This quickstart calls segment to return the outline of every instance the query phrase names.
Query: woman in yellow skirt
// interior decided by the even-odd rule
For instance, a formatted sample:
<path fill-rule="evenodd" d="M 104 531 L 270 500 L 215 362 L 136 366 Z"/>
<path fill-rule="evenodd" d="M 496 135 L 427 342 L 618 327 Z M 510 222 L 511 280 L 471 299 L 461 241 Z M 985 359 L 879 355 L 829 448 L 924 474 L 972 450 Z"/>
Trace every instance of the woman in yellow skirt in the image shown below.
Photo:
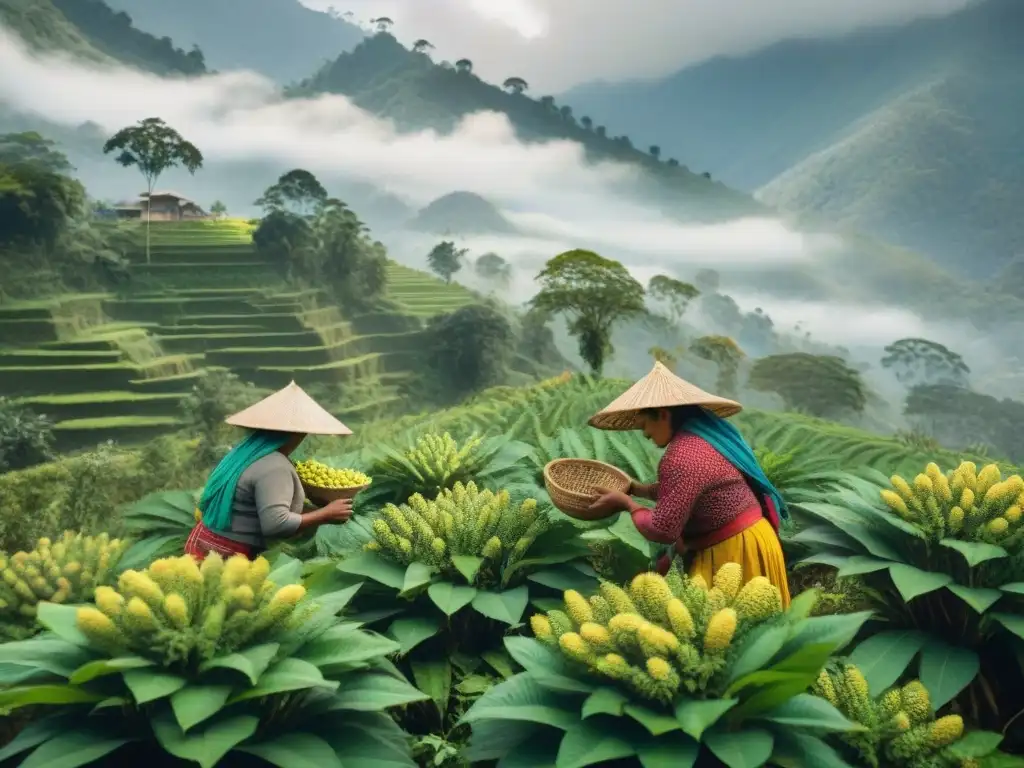
<path fill-rule="evenodd" d="M 758 464 L 754 454 L 737 429 L 726 419 L 743 409 L 737 402 L 709 394 L 676 376 L 659 362 L 649 374 L 589 421 L 590 425 L 605 430 L 643 430 L 645 436 L 665 451 L 658 468 L 657 482 L 647 485 L 633 481 L 628 493 L 600 489 L 590 509 L 597 516 L 628 510 L 639 532 L 650 541 L 666 545 L 667 551 L 657 562 L 657 572 L 666 573 L 675 554 L 683 555 L 689 575 L 701 575 L 709 585 L 715 572 L 726 563 L 741 564 L 745 581 L 763 575 L 781 591 L 784 608 L 790 601 L 786 570 L 779 534 L 780 520 L 788 519 L 785 504 Z M 654 508 L 635 503 L 632 495 L 654 501 Z"/>

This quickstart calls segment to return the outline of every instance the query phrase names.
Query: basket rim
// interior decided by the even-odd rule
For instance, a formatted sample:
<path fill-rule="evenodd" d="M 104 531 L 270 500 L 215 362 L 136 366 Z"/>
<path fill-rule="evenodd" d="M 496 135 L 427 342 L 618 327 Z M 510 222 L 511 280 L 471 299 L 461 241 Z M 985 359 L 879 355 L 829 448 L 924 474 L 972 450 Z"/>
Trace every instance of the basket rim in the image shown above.
<path fill-rule="evenodd" d="M 326 487 L 309 484 L 303 481 L 302 486 L 306 489 L 311 489 L 331 492 L 340 491 L 346 491 L 356 489 L 362 490 L 367 488 L 372 484 L 372 480 L 368 483 L 355 486 L 337 487 Z"/>
<path fill-rule="evenodd" d="M 550 461 L 544 468 L 543 474 L 546 482 L 549 483 L 564 493 L 580 497 L 584 497 L 588 495 L 570 489 L 559 484 L 551 475 L 551 469 L 557 465 L 569 463 L 592 465 L 608 470 L 612 474 L 617 475 L 620 479 L 627 483 L 631 482 L 631 478 L 626 472 L 615 466 L 599 460 L 593 459 L 560 458 Z"/>

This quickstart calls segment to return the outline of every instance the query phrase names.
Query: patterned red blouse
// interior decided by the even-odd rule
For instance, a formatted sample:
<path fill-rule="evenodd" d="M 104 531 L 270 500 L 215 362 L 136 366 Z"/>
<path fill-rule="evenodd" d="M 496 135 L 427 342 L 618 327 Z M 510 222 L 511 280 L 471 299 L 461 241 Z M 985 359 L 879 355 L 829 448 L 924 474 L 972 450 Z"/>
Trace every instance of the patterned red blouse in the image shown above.
<path fill-rule="evenodd" d="M 659 464 L 655 495 L 657 500 L 654 508 L 634 507 L 632 518 L 639 532 L 648 540 L 664 544 L 677 543 L 677 549 L 682 551 L 685 540 L 703 540 L 739 521 L 740 516 L 749 516 L 760 511 L 760 503 L 742 474 L 706 440 L 682 430 L 669 443 Z"/>

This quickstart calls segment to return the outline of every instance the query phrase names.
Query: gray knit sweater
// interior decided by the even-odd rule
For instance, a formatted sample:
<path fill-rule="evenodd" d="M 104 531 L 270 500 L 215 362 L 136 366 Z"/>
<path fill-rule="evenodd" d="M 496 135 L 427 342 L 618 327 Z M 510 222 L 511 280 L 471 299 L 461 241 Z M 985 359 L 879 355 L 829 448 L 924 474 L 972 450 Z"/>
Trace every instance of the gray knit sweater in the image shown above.
<path fill-rule="evenodd" d="M 266 539 L 289 537 L 295 533 L 300 525 L 305 496 L 301 483 L 294 467 L 287 457 L 276 451 L 250 465 L 241 475 L 233 499 L 231 528 L 229 532 L 217 532 L 227 538 L 248 544 L 258 549 L 266 548 Z"/>

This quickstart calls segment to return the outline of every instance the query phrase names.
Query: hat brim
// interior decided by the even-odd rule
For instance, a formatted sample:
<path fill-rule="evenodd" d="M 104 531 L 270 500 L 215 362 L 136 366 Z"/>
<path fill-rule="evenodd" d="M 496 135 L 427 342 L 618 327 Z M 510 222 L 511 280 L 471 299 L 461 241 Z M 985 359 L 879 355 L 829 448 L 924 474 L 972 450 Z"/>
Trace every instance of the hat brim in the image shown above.
<path fill-rule="evenodd" d="M 227 418 L 224 423 L 241 428 L 301 434 L 344 436 L 353 434 L 349 428 L 324 409 L 293 381 L 286 387 L 262 400 L 250 407 Z"/>

